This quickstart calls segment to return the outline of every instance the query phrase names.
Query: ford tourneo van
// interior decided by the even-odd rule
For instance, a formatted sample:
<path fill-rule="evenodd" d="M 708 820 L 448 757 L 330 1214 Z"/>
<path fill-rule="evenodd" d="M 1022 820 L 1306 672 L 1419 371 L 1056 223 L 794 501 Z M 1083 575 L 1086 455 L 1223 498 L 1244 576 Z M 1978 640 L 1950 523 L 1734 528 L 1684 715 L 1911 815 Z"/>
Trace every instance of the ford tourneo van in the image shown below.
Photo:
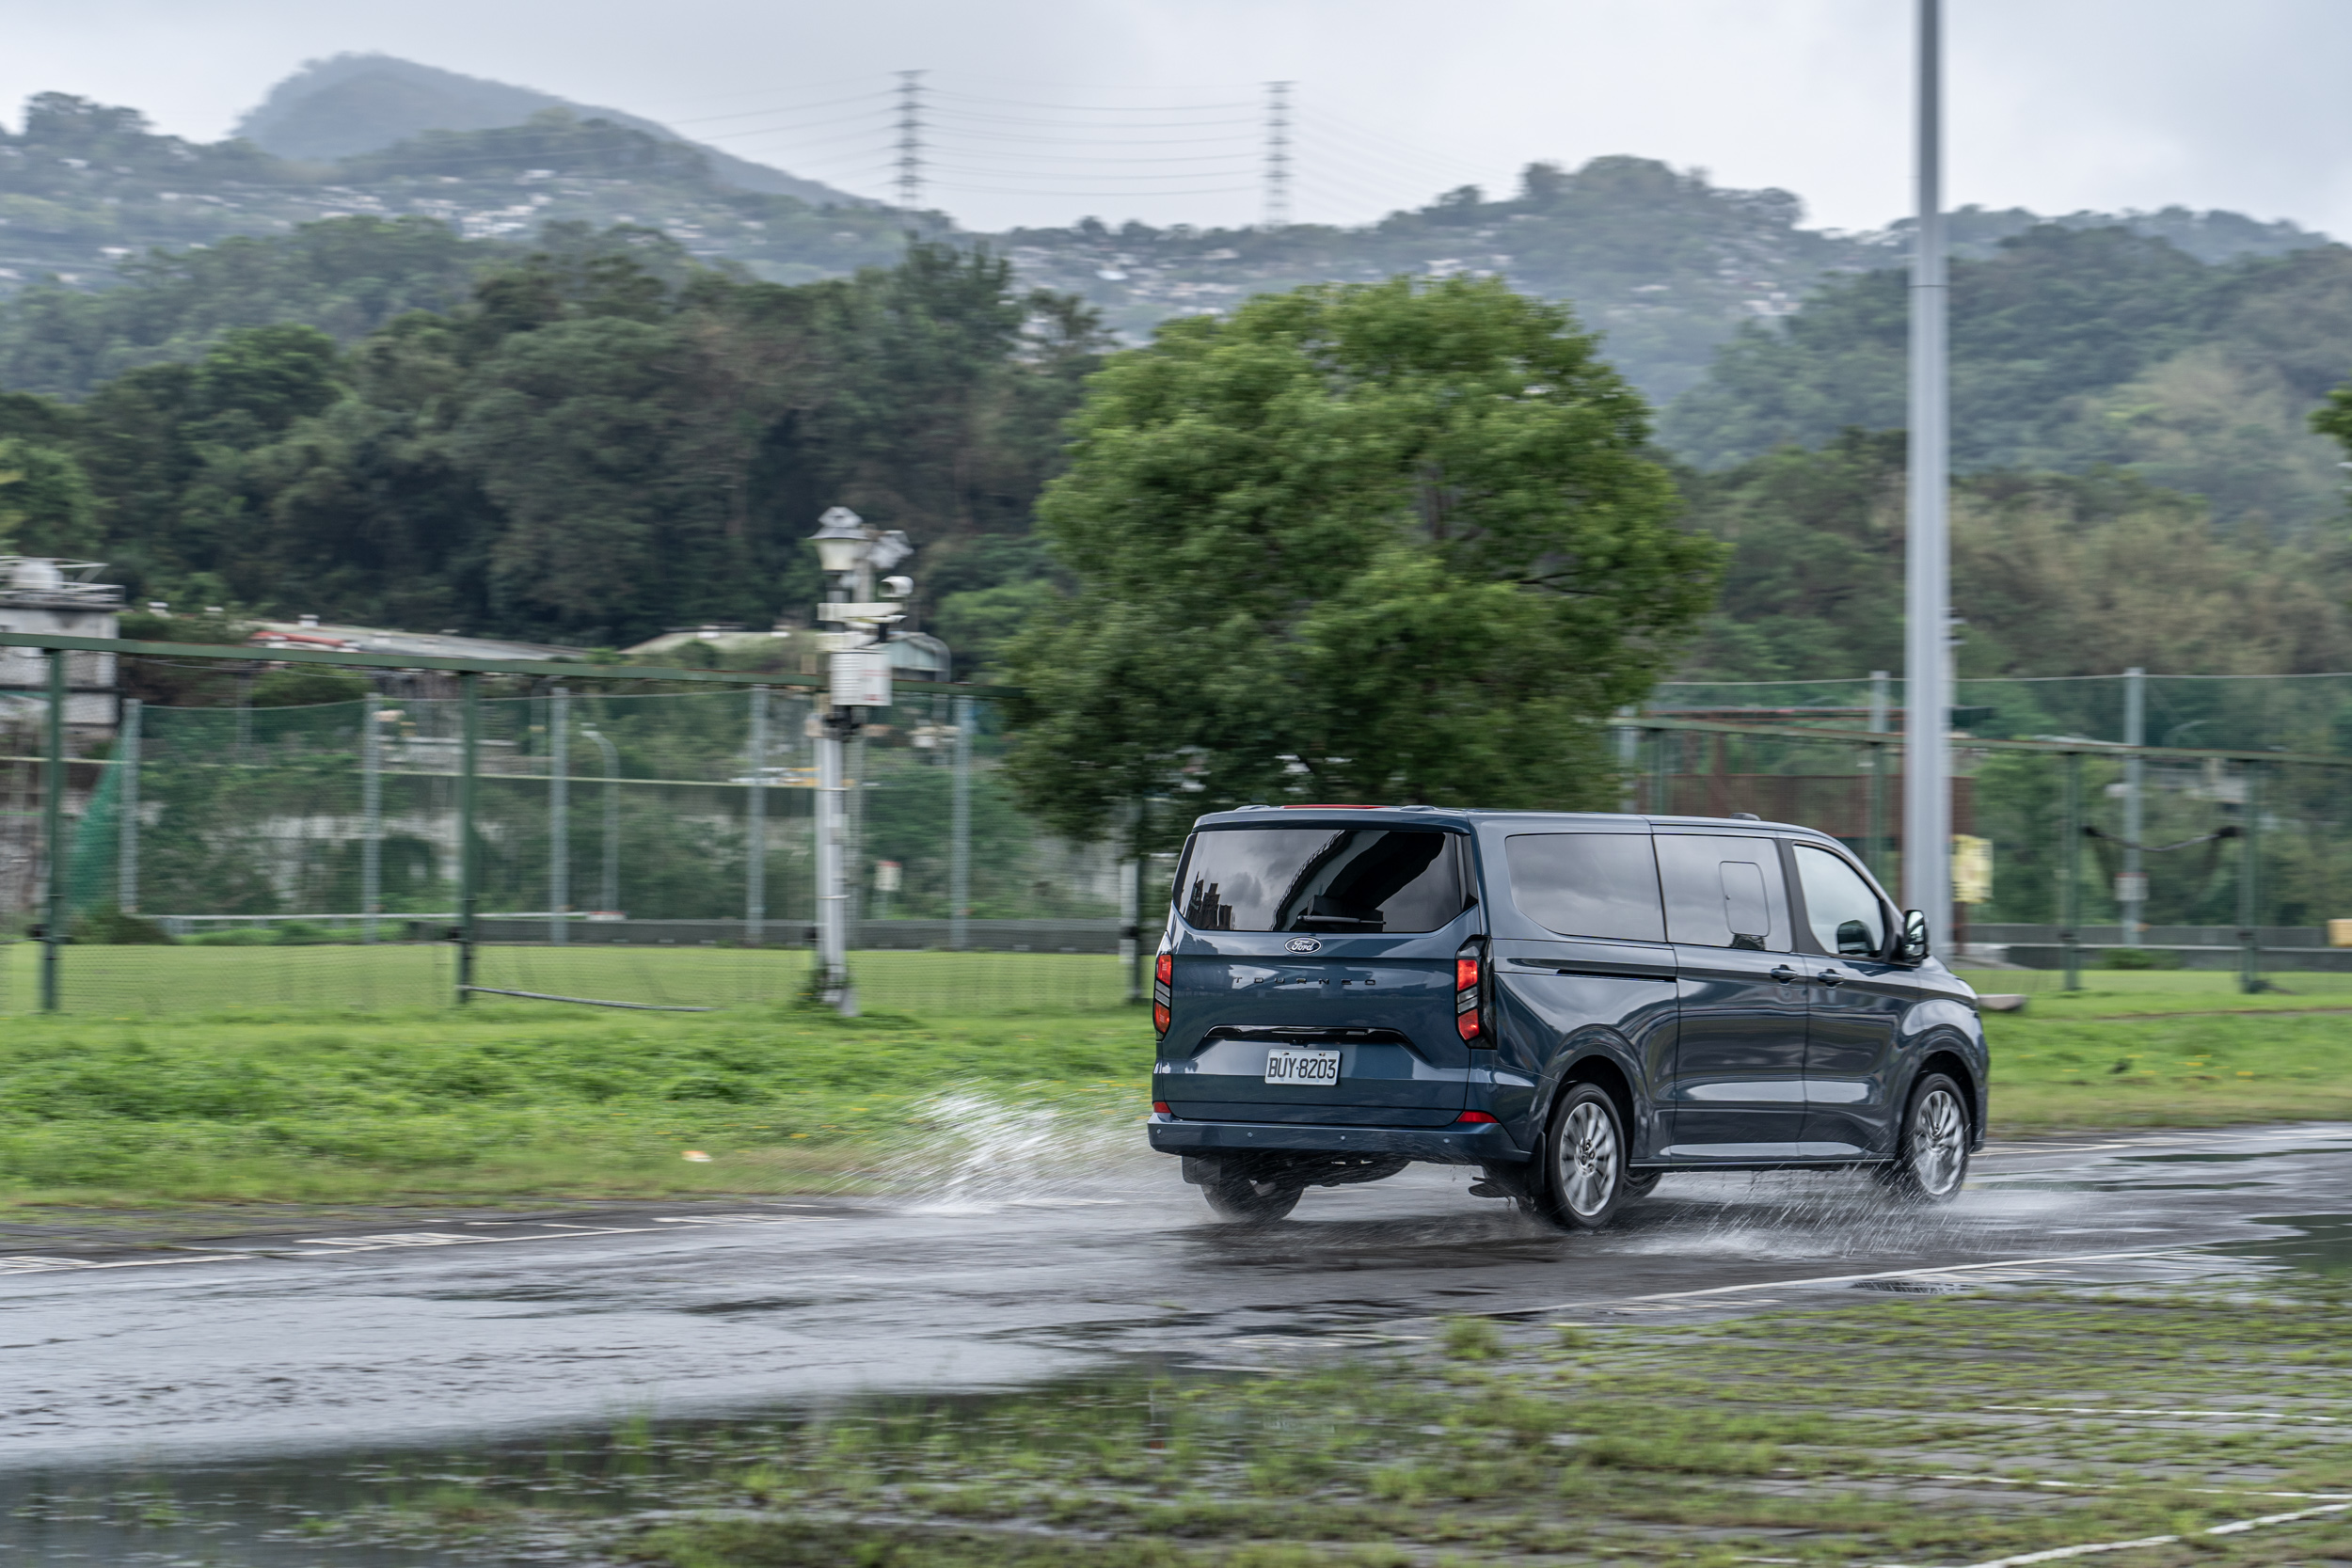
<path fill-rule="evenodd" d="M 1317 806 L 1245 808 L 1200 817 L 1184 847 L 1156 965 L 1153 1013 L 1159 1041 L 1149 1137 L 1225 1217 L 1264 1222 L 1289 1214 L 1306 1188 L 1380 1180 L 1417 1161 L 1482 1166 L 1475 1196 L 1509 1198 L 1570 1228 L 1600 1227 L 1671 1171 L 1871 1168 L 1893 1196 L 1934 1203 L 1953 1197 L 1984 1134 L 1988 1060 L 1974 992 L 1931 955 L 1925 918 L 1898 913 L 1869 874 L 1838 842 L 1813 830 L 1752 819 Z"/>

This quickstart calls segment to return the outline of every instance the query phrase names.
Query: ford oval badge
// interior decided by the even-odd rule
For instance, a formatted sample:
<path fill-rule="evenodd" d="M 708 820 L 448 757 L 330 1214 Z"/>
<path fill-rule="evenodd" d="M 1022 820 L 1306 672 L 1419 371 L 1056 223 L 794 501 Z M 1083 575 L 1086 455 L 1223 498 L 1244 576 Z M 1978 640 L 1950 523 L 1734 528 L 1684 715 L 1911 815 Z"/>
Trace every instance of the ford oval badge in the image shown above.
<path fill-rule="evenodd" d="M 1323 944 L 1319 940 L 1311 937 L 1297 937 L 1289 940 L 1285 944 L 1289 952 L 1300 954 L 1308 954 L 1319 951 Z"/>

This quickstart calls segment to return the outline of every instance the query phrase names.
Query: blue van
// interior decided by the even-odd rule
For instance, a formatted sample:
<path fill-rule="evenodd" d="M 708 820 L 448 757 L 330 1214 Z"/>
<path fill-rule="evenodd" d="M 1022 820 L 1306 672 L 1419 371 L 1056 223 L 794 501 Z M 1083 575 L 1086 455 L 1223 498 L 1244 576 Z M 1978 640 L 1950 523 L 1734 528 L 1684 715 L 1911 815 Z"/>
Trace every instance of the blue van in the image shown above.
<path fill-rule="evenodd" d="M 1289 1214 L 1306 1188 L 1380 1180 L 1417 1160 L 1484 1167 L 1473 1195 L 1510 1198 L 1568 1228 L 1597 1228 L 1673 1170 L 1872 1169 L 1893 1195 L 1931 1203 L 1953 1197 L 1984 1134 L 1989 1063 L 1974 991 L 1931 955 L 1924 916 L 1898 913 L 1867 871 L 1836 841 L 1813 830 L 1753 819 L 1399 808 L 1252 807 L 1200 816 L 1184 848 L 1156 965 L 1153 1011 L 1159 1041 L 1149 1137 L 1225 1217 L 1263 1222 Z"/>

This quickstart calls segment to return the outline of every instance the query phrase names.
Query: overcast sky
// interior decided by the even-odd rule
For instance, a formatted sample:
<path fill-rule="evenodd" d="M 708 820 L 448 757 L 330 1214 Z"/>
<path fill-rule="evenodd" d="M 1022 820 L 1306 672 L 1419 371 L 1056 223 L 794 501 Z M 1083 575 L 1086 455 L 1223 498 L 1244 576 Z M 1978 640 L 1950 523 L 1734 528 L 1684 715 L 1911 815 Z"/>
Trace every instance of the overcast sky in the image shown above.
<path fill-rule="evenodd" d="M 1465 182 L 1506 191 L 1525 162 L 1629 152 L 1707 168 L 1718 182 L 1794 190 L 1820 225 L 1875 228 L 1907 209 L 1910 0 L 874 0 L 819 5 L 727 0 L 87 0 L 40 7 L 16 0 L 0 54 L 0 103 L 56 89 L 145 108 L 165 131 L 211 140 L 305 58 L 372 49 L 662 119 L 739 152 L 865 193 L 888 192 L 891 71 L 932 71 L 930 200 L 976 229 L 1102 217 L 1232 224 L 1257 220 L 1260 83 L 1296 82 L 1295 216 L 1358 222 Z M 2352 0 L 1949 0 L 1951 200 L 2058 212 L 2179 204 L 2235 209 L 2352 236 L 2352 97 L 2341 85 L 2352 50 Z"/>

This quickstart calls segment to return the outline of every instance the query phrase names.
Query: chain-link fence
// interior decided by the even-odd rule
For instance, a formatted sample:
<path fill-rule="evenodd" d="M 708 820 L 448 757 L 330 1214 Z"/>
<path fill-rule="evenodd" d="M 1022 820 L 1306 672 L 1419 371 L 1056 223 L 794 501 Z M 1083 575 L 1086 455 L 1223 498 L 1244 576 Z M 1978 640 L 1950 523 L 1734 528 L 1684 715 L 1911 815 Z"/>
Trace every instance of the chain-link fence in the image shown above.
<path fill-rule="evenodd" d="M 46 702 L 21 698 L 9 713 L 0 803 L 6 836 L 0 895 L 27 935 L 54 927 L 65 941 L 16 942 L 0 967 L 0 1008 L 121 1015 L 271 1005 L 373 1009 L 448 1006 L 461 991 L 670 1008 L 792 1002 L 809 986 L 814 895 L 815 694 L 803 685 L 742 683 L 689 688 L 624 668 L 586 667 L 570 678 L 383 668 L 333 671 L 326 700 L 260 706 L 228 666 L 183 657 L 119 659 L 125 690 L 173 689 L 181 703 L 123 699 L 112 722 L 61 724 L 64 761 L 53 767 Z M 1120 958 L 1136 880 L 1110 847 L 1057 841 L 1019 814 L 1000 781 L 1001 735 L 993 705 L 977 695 L 903 682 L 890 709 L 874 711 L 847 748 L 845 832 L 853 974 L 866 1008 L 977 1012 L 1118 1006 L 1130 996 L 1133 966 Z M 47 898 L 53 832 L 59 896 Z"/>
<path fill-rule="evenodd" d="M 270 1006 L 392 1010 L 501 994 L 664 1008 L 799 1000 L 813 976 L 816 729 L 808 679 L 474 662 L 309 669 L 326 685 L 254 684 L 270 653 L 100 655 L 69 655 L 56 715 L 34 680 L 0 691 L 0 907 L 25 940 L 0 949 L 0 1010 L 121 1015 Z M 2352 676 L 2217 680 L 2122 677 L 1961 684 L 1953 820 L 1963 852 L 1962 926 L 1941 943 L 1961 963 L 2060 975 L 2105 968 L 2180 969 L 2182 982 L 2352 990 L 2352 950 L 2330 945 L 2330 921 L 2352 920 Z M 1166 861 L 1122 865 L 1112 847 L 1059 842 L 1020 813 L 1002 784 L 999 718 L 982 692 L 907 681 L 847 747 L 846 834 L 852 976 L 866 1008 L 976 1012 L 1120 1006 L 1135 990 L 1121 938 L 1165 899 Z M 1891 886 L 1899 883 L 1901 685 L 1883 681 L 1662 686 L 1649 712 L 1620 721 L 1618 758 L 1626 809 L 1806 822 L 1851 844 Z M 85 689 L 101 676 L 129 698 L 95 702 Z"/>
<path fill-rule="evenodd" d="M 2329 749 L 2125 746 L 2060 731 L 2039 737 L 1960 734 L 1953 747 L 1954 868 L 1960 927 L 1939 943 L 1957 967 L 2047 973 L 2067 983 L 2096 970 L 2180 971 L 2185 988 L 2207 983 L 2304 992 L 2352 991 L 2352 950 L 2331 944 L 2352 933 L 2352 755 Z M 1709 700 L 1665 705 L 1669 714 L 1629 718 L 1619 731 L 1628 809 L 1715 816 L 1739 812 L 1819 827 L 1851 845 L 1890 888 L 1900 884 L 1901 736 L 1852 723 L 1871 707 L 1837 701 L 1807 705 L 1776 700 L 1754 705 L 1764 724 L 1731 723 L 1737 704 Z M 2185 725 L 2230 726 L 2232 740 L 2263 734 L 2249 713 L 2295 722 L 2312 739 L 2334 735 L 2338 710 L 2352 718 L 2352 677 L 2270 690 L 2249 681 Z M 2218 701 L 2199 686 L 2186 688 L 2201 705 Z M 2025 980 L 1990 989 L 2035 990 Z"/>

